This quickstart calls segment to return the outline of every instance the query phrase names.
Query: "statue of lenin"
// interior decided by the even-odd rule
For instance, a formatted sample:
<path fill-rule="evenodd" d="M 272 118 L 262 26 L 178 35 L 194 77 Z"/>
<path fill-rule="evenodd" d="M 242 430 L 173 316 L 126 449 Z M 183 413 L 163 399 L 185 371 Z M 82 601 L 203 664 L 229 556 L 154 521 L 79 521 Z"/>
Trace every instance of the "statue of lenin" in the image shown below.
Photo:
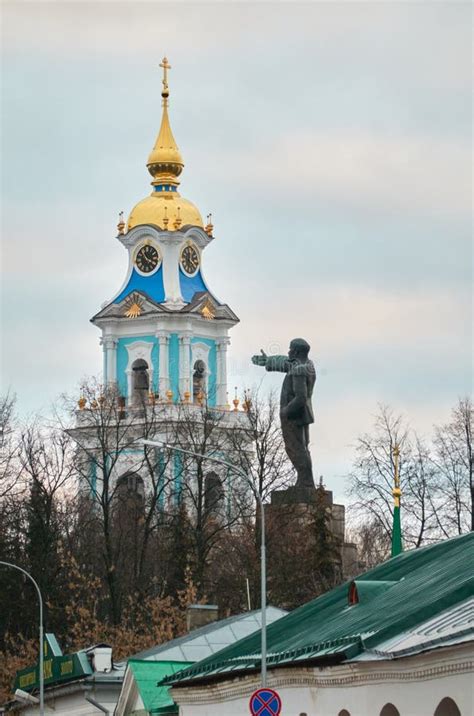
<path fill-rule="evenodd" d="M 261 355 L 254 355 L 251 360 L 255 365 L 264 366 L 267 371 L 277 371 L 286 373 L 282 387 L 280 403 L 280 419 L 286 452 L 297 473 L 296 488 L 314 488 L 311 457 L 308 446 L 309 442 L 309 425 L 314 422 L 314 418 L 311 401 L 316 375 L 314 364 L 308 357 L 310 346 L 302 337 L 291 340 L 288 356 L 279 355 L 267 356 L 262 349 Z"/>

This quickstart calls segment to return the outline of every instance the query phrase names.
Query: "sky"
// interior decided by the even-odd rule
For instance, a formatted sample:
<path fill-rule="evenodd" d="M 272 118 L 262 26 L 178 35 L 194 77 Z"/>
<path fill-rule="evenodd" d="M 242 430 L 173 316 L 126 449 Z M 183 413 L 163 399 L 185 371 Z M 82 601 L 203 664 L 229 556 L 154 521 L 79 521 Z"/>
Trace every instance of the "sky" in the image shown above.
<path fill-rule="evenodd" d="M 45 410 L 61 391 L 74 392 L 81 378 L 100 373 L 102 358 L 98 331 L 88 320 L 120 288 L 127 266 L 127 253 L 115 237 L 118 211 L 128 211 L 151 191 L 145 164 L 160 125 L 161 58 L 166 54 L 172 66 L 169 77 L 171 125 L 185 162 L 180 191 L 206 214 L 212 210 L 216 240 L 204 251 L 203 266 L 210 289 L 237 313 L 241 323 L 231 331 L 229 386 L 279 389 L 282 376 L 266 374 L 249 362 L 257 351 L 286 352 L 291 337 L 302 336 L 310 342 L 318 374 L 314 397 L 316 420 L 310 435 L 315 471 L 342 501 L 357 436 L 370 428 L 379 402 L 393 406 L 423 435 L 429 435 L 433 424 L 445 422 L 458 398 L 470 392 L 472 378 L 471 5 L 463 2 L 172 2 L 16 2 L 2 2 L 2 219 L 1 389 L 16 391 L 21 415 Z"/>

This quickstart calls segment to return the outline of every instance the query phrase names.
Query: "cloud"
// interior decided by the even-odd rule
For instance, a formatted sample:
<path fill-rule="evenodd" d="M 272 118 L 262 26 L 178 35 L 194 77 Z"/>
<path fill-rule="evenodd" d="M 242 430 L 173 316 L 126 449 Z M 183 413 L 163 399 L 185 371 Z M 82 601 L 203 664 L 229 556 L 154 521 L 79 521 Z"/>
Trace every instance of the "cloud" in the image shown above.
<path fill-rule="evenodd" d="M 228 149 L 227 155 L 220 154 L 219 165 L 212 163 L 214 173 L 218 173 L 223 163 L 233 168 L 228 181 L 244 184 L 251 168 L 252 180 L 257 192 L 278 201 L 294 205 L 294 200 L 289 198 L 289 187 L 296 192 L 303 211 L 306 201 L 349 208 L 360 207 L 367 213 L 400 212 L 449 217 L 468 216 L 471 210 L 471 179 L 468 141 L 433 138 L 421 134 L 417 136 L 384 136 L 346 129 L 334 131 L 300 131 L 278 137 L 271 145 L 245 151 Z"/>
<path fill-rule="evenodd" d="M 145 162 L 160 122 L 158 62 L 165 51 L 171 60 L 172 125 L 186 163 L 181 192 L 206 212 L 213 209 L 217 241 L 205 251 L 204 266 L 211 288 L 239 314 L 243 322 L 231 332 L 229 388 L 257 383 L 263 375 L 249 364 L 249 355 L 261 347 L 286 352 L 288 340 L 299 333 L 311 341 L 319 372 L 316 396 L 317 421 L 312 433 L 317 474 L 342 474 L 350 462 L 350 445 L 359 431 L 368 427 L 378 400 L 392 403 L 426 431 L 466 388 L 470 379 L 470 137 L 471 133 L 470 6 L 462 3 L 205 3 L 105 2 L 9 2 L 3 7 L 3 250 L 3 377 L 17 391 L 26 410 L 46 404 L 61 390 L 73 390 L 82 375 L 99 373 L 102 360 L 97 331 L 88 319 L 120 286 L 126 270 L 126 251 L 114 240 L 117 211 L 127 209 L 150 191 Z M 280 389 L 281 377 L 267 374 L 262 384 Z"/>

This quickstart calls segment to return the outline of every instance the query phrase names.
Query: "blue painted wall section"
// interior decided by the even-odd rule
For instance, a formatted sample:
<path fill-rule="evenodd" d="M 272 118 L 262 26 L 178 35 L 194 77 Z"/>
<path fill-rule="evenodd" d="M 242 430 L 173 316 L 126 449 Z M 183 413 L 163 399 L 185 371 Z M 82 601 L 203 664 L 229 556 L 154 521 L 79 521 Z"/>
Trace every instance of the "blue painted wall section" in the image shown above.
<path fill-rule="evenodd" d="M 127 285 L 114 301 L 114 303 L 118 303 L 124 299 L 130 293 L 137 290 L 146 294 L 157 303 L 161 303 L 165 301 L 165 294 L 163 280 L 163 266 L 161 266 L 152 276 L 143 276 L 133 269 Z"/>
<path fill-rule="evenodd" d="M 157 339 L 153 336 L 137 336 L 135 337 L 119 338 L 117 348 L 117 379 L 119 392 L 123 397 L 128 397 L 128 390 L 126 370 L 128 363 L 128 353 L 126 346 L 136 342 L 148 342 L 153 343 L 153 348 L 151 353 L 151 357 L 153 370 L 153 391 L 158 392 L 159 370 L 159 349 Z"/>
<path fill-rule="evenodd" d="M 187 276 L 180 267 L 179 271 L 180 289 L 183 300 L 187 303 L 191 302 L 195 293 L 208 290 L 203 280 L 200 269 L 195 276 L 191 277 Z"/>
<path fill-rule="evenodd" d="M 172 333 L 169 337 L 169 371 L 170 387 L 173 393 L 173 401 L 178 403 L 179 397 L 179 339 L 178 334 Z"/>
<path fill-rule="evenodd" d="M 217 371 L 217 354 L 216 343 L 214 339 L 204 338 L 195 336 L 191 339 L 191 343 L 203 343 L 209 346 L 210 348 L 208 356 L 208 367 L 209 371 L 207 388 L 208 396 L 208 403 L 211 407 L 216 405 Z M 191 366 L 191 370 L 193 370 L 193 366 Z"/>

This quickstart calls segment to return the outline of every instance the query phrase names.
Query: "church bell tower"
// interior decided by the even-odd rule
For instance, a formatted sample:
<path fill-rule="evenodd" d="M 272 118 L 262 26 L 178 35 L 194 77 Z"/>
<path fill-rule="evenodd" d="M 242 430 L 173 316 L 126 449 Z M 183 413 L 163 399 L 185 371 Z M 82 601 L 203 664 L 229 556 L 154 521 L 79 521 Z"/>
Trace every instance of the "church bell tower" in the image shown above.
<path fill-rule="evenodd" d="M 152 192 L 132 209 L 127 222 L 120 216 L 117 238 L 128 252 L 128 267 L 122 286 L 90 321 L 100 329 L 103 352 L 103 384 L 115 386 L 127 405 L 131 405 L 147 392 L 153 399 L 189 403 L 206 401 L 211 406 L 224 408 L 227 404 L 227 362 L 228 332 L 239 320 L 232 310 L 213 295 L 204 276 L 204 250 L 214 239 L 210 215 L 205 226 L 198 209 L 178 192 L 184 162 L 171 130 L 168 112 L 169 100 L 168 73 L 170 66 L 165 57 L 160 65 L 163 71 L 162 90 L 162 121 L 156 141 L 147 161 L 147 167 L 152 179 Z"/>

